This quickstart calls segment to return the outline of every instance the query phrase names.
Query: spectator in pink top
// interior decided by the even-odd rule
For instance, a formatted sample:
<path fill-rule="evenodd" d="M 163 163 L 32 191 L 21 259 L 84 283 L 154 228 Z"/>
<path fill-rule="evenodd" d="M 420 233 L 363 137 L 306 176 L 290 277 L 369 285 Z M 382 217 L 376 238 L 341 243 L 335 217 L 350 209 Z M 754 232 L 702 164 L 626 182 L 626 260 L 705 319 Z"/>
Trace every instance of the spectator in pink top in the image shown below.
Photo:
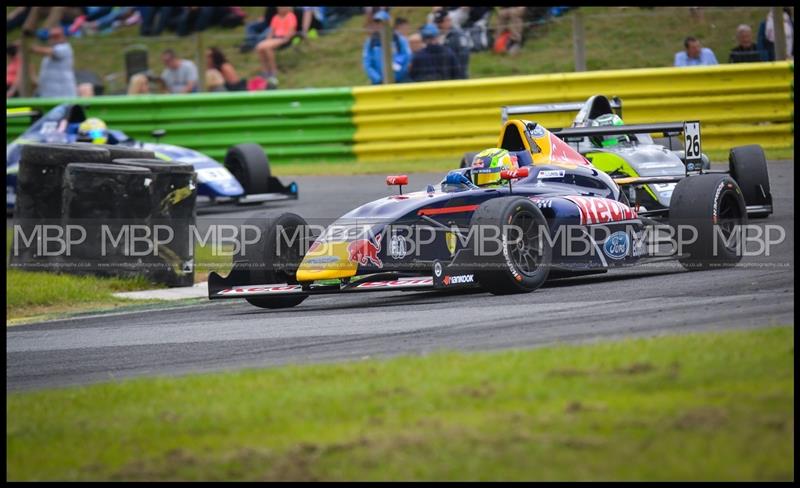
<path fill-rule="evenodd" d="M 277 77 L 277 67 L 275 57 L 275 50 L 290 46 L 291 39 L 296 35 L 298 23 L 292 7 L 278 7 L 277 13 L 272 19 L 270 23 L 270 32 L 268 37 L 257 45 L 256 49 L 263 68 L 263 77 L 267 79 L 272 86 L 277 86 L 278 82 Z"/>

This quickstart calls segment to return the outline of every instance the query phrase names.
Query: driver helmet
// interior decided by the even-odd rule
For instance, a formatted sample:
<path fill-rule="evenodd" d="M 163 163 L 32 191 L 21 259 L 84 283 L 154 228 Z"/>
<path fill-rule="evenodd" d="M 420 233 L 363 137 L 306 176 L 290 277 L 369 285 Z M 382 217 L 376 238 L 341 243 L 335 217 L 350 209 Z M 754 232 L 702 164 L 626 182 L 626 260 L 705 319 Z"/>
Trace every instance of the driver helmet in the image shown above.
<path fill-rule="evenodd" d="M 517 165 L 516 159 L 510 155 L 509 151 L 501 148 L 489 148 L 477 154 L 474 158 L 471 167 L 471 178 L 473 183 L 478 186 L 482 186 L 496 184 L 502 179 L 500 174 L 503 169 L 515 169 Z"/>
<path fill-rule="evenodd" d="M 90 142 L 96 144 L 105 144 L 108 140 L 108 130 L 105 122 L 98 118 L 93 117 L 87 119 L 80 124 L 78 132 L 78 141 L 85 142 Z"/>
<path fill-rule="evenodd" d="M 604 114 L 594 119 L 591 124 L 592 127 L 615 126 L 620 126 L 625 125 L 623 121 L 618 115 L 611 113 L 607 114 Z M 629 142 L 628 136 L 624 135 L 619 136 L 603 136 L 592 138 L 592 142 L 596 145 L 604 147 L 609 147 L 614 146 L 621 142 Z"/>

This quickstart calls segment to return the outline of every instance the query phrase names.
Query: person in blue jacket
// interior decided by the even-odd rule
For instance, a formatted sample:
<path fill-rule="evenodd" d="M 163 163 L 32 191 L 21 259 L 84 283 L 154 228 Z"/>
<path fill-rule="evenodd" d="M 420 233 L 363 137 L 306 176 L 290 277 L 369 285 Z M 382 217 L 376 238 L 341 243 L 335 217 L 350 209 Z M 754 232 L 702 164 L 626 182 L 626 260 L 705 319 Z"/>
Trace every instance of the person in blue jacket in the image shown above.
<path fill-rule="evenodd" d="M 383 22 L 389 22 L 390 18 L 386 11 L 379 11 L 373 17 L 372 32 L 365 42 L 362 55 L 364 69 L 372 84 L 381 84 L 383 80 L 383 56 L 380 33 L 383 28 Z M 396 32 L 393 32 L 392 52 L 394 77 L 396 82 L 404 82 L 409 81 L 408 74 L 409 65 L 411 58 L 411 52 L 408 40 Z"/>

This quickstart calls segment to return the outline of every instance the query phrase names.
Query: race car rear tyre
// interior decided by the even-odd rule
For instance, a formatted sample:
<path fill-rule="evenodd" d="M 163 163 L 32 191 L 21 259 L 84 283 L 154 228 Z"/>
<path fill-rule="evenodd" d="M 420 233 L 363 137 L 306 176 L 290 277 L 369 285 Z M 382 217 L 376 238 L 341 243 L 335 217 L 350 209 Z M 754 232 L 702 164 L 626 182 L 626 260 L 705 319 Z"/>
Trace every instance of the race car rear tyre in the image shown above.
<path fill-rule="evenodd" d="M 236 178 L 240 182 L 247 195 L 267 193 L 271 174 L 268 158 L 266 154 L 260 145 L 252 143 L 244 143 L 235 145 L 229 148 L 224 159 L 224 165 Z"/>
<path fill-rule="evenodd" d="M 500 295 L 531 292 L 540 287 L 546 280 L 550 270 L 552 254 L 548 238 L 548 223 L 540 210 L 530 199 L 519 197 L 503 197 L 484 202 L 474 213 L 470 223 L 471 246 L 475 267 L 475 274 L 481 286 L 492 294 Z"/>
<path fill-rule="evenodd" d="M 476 152 L 466 152 L 462 158 L 460 165 L 460 168 L 465 168 L 470 167 L 474 158 L 476 154 L 479 154 Z"/>
<path fill-rule="evenodd" d="M 736 226 L 741 226 L 747 223 L 747 212 L 741 190 L 734 179 L 724 174 L 704 174 L 685 178 L 677 184 L 671 196 L 669 220 L 675 231 L 675 238 L 679 245 L 677 252 L 680 262 L 687 270 L 698 270 L 733 266 L 742 259 L 741 242 Z M 692 240 L 693 235 L 696 230 L 696 239 Z"/>
<path fill-rule="evenodd" d="M 296 284 L 296 273 L 303 254 L 306 250 L 305 231 L 306 221 L 298 215 L 291 213 L 264 212 L 249 219 L 244 224 L 258 227 L 260 237 L 257 242 L 242 246 L 238 255 L 234 257 L 234 267 L 249 268 L 249 284 L 264 284 L 283 283 Z M 260 297 L 247 298 L 248 303 L 261 308 L 276 309 L 293 307 L 305 300 L 307 295 Z M 253 235 L 248 233 L 248 239 Z M 284 234 L 277 234 L 280 230 Z"/>
<path fill-rule="evenodd" d="M 730 173 L 741 189 L 746 205 L 772 205 L 772 199 L 768 174 L 767 164 L 764 152 L 760 145 L 747 145 L 730 149 L 729 162 Z M 761 218 L 766 217 L 773 212 L 769 210 L 751 213 L 749 217 Z"/>

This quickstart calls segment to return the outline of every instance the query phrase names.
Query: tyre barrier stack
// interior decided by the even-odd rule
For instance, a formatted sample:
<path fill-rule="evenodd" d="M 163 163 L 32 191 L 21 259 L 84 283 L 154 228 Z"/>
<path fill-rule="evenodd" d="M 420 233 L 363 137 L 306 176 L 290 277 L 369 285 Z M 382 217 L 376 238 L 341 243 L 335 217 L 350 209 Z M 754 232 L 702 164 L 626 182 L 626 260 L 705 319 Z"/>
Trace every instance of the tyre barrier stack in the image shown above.
<path fill-rule="evenodd" d="M 124 277 L 143 276 L 152 281 L 173 286 L 191 286 L 195 280 L 190 229 L 195 222 L 196 182 L 192 165 L 156 160 L 153 152 L 134 148 L 84 144 L 28 144 L 22 147 L 14 219 L 23 237 L 13 239 L 10 263 L 13 268 L 35 271 L 49 271 Z M 68 247 L 68 252 L 53 252 L 47 240 L 59 232 L 68 243 L 71 239 L 75 244 Z M 160 227 L 161 236 L 157 235 L 156 225 Z M 44 229 L 49 226 L 51 230 L 49 236 Z"/>
<path fill-rule="evenodd" d="M 193 166 L 189 164 L 167 162 L 156 159 L 122 159 L 115 159 L 114 163 L 121 166 L 142 168 L 151 171 L 150 197 L 148 225 L 167 231 L 172 237 L 169 242 L 159 247 L 157 256 L 151 255 L 148 264 L 150 269 L 149 274 L 154 281 L 165 283 L 171 286 L 192 286 L 194 281 L 194 267 L 191 228 L 195 223 L 196 193 L 196 179 Z"/>

